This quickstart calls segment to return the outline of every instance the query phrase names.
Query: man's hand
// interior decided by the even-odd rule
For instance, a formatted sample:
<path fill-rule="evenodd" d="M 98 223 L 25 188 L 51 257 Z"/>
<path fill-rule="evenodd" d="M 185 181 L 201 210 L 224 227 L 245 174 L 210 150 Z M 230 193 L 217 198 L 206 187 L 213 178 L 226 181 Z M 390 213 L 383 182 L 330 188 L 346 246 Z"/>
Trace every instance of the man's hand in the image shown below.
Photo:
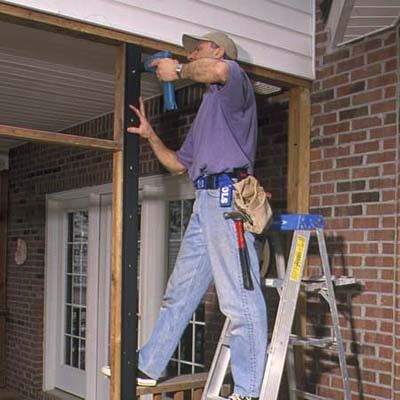
<path fill-rule="evenodd" d="M 152 127 L 146 118 L 144 102 L 141 96 L 139 99 L 139 105 L 140 109 L 138 109 L 132 105 L 128 105 L 135 113 L 139 119 L 139 126 L 137 127 L 132 126 L 127 128 L 128 133 L 134 133 L 140 135 L 143 139 L 148 139 L 156 135 Z"/>
<path fill-rule="evenodd" d="M 176 72 L 176 68 L 179 63 L 178 61 L 170 58 L 164 58 L 162 59 L 157 59 L 151 62 L 151 66 L 155 66 L 156 68 L 156 75 L 158 79 L 165 82 L 172 81 L 179 79 L 179 78 Z"/>

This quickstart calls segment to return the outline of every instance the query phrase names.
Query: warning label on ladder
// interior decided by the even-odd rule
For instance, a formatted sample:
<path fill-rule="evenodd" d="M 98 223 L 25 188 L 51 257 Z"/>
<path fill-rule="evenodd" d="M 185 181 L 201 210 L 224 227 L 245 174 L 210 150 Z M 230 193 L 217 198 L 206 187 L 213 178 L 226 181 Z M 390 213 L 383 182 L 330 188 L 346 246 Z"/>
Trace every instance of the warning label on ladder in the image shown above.
<path fill-rule="evenodd" d="M 291 270 L 290 279 L 293 281 L 300 281 L 301 278 L 302 262 L 304 256 L 304 252 L 305 248 L 306 238 L 302 236 L 298 236 L 296 246 L 294 257 L 293 265 Z"/>

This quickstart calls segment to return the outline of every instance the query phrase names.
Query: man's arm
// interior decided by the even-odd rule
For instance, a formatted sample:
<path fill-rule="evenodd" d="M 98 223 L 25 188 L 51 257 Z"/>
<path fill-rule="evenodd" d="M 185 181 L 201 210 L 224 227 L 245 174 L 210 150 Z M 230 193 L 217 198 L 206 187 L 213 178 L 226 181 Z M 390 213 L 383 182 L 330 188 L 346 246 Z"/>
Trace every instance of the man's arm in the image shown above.
<path fill-rule="evenodd" d="M 214 59 L 202 58 L 183 65 L 181 77 L 185 79 L 190 79 L 198 82 L 207 83 L 217 83 L 224 84 L 228 80 L 229 76 L 229 68 L 228 64 L 223 61 Z"/>
<path fill-rule="evenodd" d="M 200 58 L 202 59 L 195 60 L 183 65 L 181 73 L 180 72 L 181 78 L 188 79 L 203 83 L 218 83 L 223 84 L 229 79 L 229 65 L 222 60 L 210 58 Z M 152 65 L 157 66 L 156 74 L 158 78 L 163 81 L 171 81 L 179 79 L 179 77 L 176 72 L 176 68 L 179 63 L 173 59 L 165 58 L 152 61 Z"/>
<path fill-rule="evenodd" d="M 139 99 L 140 106 L 140 110 L 131 105 L 129 106 L 135 113 L 138 117 L 140 123 L 138 127 L 128 127 L 127 132 L 137 134 L 148 141 L 155 155 L 160 162 L 171 174 L 176 175 L 184 173 L 186 171 L 186 167 L 178 160 L 176 152 L 166 147 L 162 141 L 155 132 L 146 117 L 144 103 L 142 98 Z"/>

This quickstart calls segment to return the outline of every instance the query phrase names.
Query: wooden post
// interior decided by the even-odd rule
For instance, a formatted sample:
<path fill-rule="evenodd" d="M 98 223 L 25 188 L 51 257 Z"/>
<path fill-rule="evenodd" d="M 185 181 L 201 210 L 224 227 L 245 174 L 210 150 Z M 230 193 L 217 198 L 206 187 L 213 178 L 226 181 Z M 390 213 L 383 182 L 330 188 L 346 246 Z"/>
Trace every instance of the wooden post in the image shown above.
<path fill-rule="evenodd" d="M 7 312 L 6 293 L 7 247 L 7 225 L 8 203 L 8 171 L 1 171 L 0 174 L 0 388 L 6 386 L 6 316 Z"/>
<path fill-rule="evenodd" d="M 310 164 L 310 142 L 311 120 L 310 90 L 306 88 L 297 87 L 290 89 L 289 95 L 289 121 L 288 144 L 288 192 L 287 194 L 288 212 L 293 213 L 309 213 L 309 186 Z"/>
<path fill-rule="evenodd" d="M 310 91 L 308 88 L 296 87 L 289 90 L 289 118 L 288 141 L 288 181 L 287 208 L 289 213 L 309 213 L 309 187 L 310 165 L 310 145 L 311 123 L 311 114 Z M 306 333 L 306 297 L 304 293 L 299 294 L 296 318 L 294 324 L 294 331 L 304 337 Z M 298 382 L 302 382 L 304 377 L 304 352 L 302 348 L 295 348 L 296 362 L 296 375 Z"/>
<path fill-rule="evenodd" d="M 113 154 L 113 182 L 112 219 L 112 268 L 111 291 L 111 323 L 110 346 L 111 375 L 110 396 L 110 400 L 120 400 L 121 396 L 120 392 L 121 388 L 120 370 L 121 362 L 121 305 L 122 299 L 121 295 L 122 289 L 122 236 L 123 172 L 123 151 L 121 150 Z M 115 98 L 114 121 L 114 130 L 113 137 L 115 142 L 123 143 L 123 114 L 124 108 L 123 104 L 124 94 L 125 61 L 124 52 L 124 47 L 121 45 L 118 51 L 116 63 L 116 77 Z"/>

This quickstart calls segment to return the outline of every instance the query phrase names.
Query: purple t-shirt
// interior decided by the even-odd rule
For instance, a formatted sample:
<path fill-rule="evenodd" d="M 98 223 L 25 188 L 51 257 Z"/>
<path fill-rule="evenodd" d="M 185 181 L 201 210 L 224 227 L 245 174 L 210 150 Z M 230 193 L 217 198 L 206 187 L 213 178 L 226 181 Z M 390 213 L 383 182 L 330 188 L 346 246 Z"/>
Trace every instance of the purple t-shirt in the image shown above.
<path fill-rule="evenodd" d="M 236 62 L 225 60 L 229 66 L 229 77 L 225 85 L 212 84 L 204 95 L 201 105 L 182 146 L 177 152 L 178 159 L 188 170 L 189 176 L 193 182 L 201 175 L 218 173 L 230 171 L 234 168 L 247 167 L 252 174 L 255 157 L 257 141 L 257 118 L 255 98 L 252 86 L 248 77 Z"/>

